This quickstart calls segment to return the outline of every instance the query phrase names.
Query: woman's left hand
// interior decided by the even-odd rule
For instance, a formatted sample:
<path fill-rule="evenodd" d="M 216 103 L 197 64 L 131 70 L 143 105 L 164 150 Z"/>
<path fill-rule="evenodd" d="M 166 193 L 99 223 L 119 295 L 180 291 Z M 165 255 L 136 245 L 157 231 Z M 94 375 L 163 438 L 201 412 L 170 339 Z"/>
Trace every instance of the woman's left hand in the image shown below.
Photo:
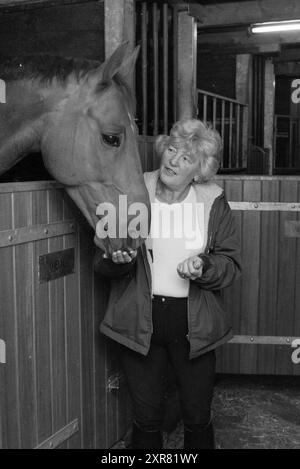
<path fill-rule="evenodd" d="M 181 278 L 190 280 L 194 280 L 202 276 L 203 262 L 203 260 L 197 256 L 193 256 L 189 258 L 178 264 L 177 269 L 178 274 Z"/>

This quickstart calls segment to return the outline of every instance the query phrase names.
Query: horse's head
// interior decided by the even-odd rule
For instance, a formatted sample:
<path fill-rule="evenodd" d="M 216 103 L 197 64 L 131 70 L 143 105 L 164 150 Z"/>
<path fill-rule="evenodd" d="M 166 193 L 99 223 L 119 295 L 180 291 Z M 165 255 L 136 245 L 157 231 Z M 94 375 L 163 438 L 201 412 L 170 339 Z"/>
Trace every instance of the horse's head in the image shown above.
<path fill-rule="evenodd" d="M 130 90 L 125 80 L 126 75 L 134 68 L 138 50 L 124 60 L 126 45 L 122 45 L 99 67 L 91 70 L 82 77 L 66 84 L 66 94 L 53 107 L 45 117 L 44 131 L 42 137 L 41 148 L 45 165 L 54 178 L 63 184 L 69 194 L 98 234 L 98 246 L 107 251 L 135 248 L 141 243 L 147 234 L 149 219 L 149 200 L 142 173 L 137 143 L 137 131 L 133 116 L 134 106 Z M 45 95 L 45 100 L 52 100 L 50 96 Z M 106 239 L 101 238 L 108 235 Z"/>

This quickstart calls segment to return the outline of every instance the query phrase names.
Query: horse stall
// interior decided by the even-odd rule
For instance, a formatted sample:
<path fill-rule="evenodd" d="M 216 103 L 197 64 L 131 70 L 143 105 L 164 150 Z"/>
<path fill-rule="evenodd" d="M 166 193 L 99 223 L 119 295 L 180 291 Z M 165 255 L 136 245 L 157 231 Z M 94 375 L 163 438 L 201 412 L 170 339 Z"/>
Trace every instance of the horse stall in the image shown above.
<path fill-rule="evenodd" d="M 109 448 L 123 436 L 129 424 L 130 408 L 123 380 L 119 370 L 116 348 L 99 333 L 99 325 L 104 312 L 108 285 L 93 273 L 94 232 L 60 184 L 52 180 L 40 181 L 47 174 L 40 164 L 38 155 L 33 155 L 2 176 L 0 187 L 0 264 L 2 268 L 0 303 L 0 448 Z M 104 22 L 113 21 L 116 12 L 105 12 L 104 1 L 0 2 L 0 57 L 37 53 L 47 53 L 63 56 L 82 57 L 103 62 L 105 51 Z M 107 55 L 115 49 L 113 30 L 106 31 Z"/>
<path fill-rule="evenodd" d="M 98 328 L 104 308 L 105 288 L 94 275 L 92 265 L 94 250 L 92 241 L 93 235 L 78 210 L 66 195 L 61 186 L 53 181 L 42 182 L 8 183 L 0 185 L 1 227 L 0 255 L 2 271 L 0 292 L 1 304 L 0 326 L 1 334 L 1 394 L 1 440 L 1 448 L 103 448 L 111 446 L 125 432 L 127 402 L 119 378 L 117 364 L 113 354 L 98 332 Z"/>
<path fill-rule="evenodd" d="M 274 67 L 273 58 L 278 52 L 278 40 L 267 40 L 261 44 L 236 28 L 221 30 L 222 26 L 230 28 L 233 16 L 242 24 L 271 19 L 270 1 L 263 14 L 257 2 L 200 2 L 109 0 L 0 1 L 0 57 L 39 52 L 94 59 L 102 61 L 125 39 L 141 46 L 136 69 L 137 124 L 140 132 L 139 145 L 142 166 L 145 171 L 156 169 L 160 165 L 154 150 L 155 136 L 166 132 L 179 116 L 192 115 L 211 122 L 222 134 L 224 146 L 222 165 L 215 181 L 223 187 L 234 213 L 242 244 L 243 276 L 223 294 L 234 328 L 235 337 L 218 351 L 217 370 L 220 374 L 299 376 L 300 321 L 297 313 L 300 308 L 299 228 L 300 224 L 300 172 L 292 156 L 286 160 L 274 157 L 283 133 L 273 136 L 274 98 L 274 72 L 291 54 L 287 48 Z M 17 172 L 16 182 L 1 182 L 0 187 L 0 264 L 2 268 L 0 291 L 0 448 L 110 448 L 125 435 L 130 423 L 130 405 L 118 359 L 117 346 L 100 335 L 98 327 L 104 312 L 109 285 L 93 273 L 92 262 L 94 252 L 93 231 L 61 185 L 54 181 L 20 179 Z M 298 6 L 288 1 L 290 17 L 297 17 Z M 293 146 L 290 133 L 285 131 L 289 152 Z M 276 1 L 275 15 L 282 17 L 280 2 Z M 280 38 L 279 45 L 291 44 L 288 40 Z M 220 60 L 225 66 L 220 74 Z"/>

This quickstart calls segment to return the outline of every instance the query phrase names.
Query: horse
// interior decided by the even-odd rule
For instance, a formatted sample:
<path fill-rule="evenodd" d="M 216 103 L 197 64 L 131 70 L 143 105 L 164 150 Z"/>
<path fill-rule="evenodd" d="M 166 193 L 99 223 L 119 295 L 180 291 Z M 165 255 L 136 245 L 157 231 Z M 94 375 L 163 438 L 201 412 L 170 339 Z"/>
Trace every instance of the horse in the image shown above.
<path fill-rule="evenodd" d="M 134 111 L 135 103 L 132 92 L 126 81 L 130 72 L 134 69 L 138 53 L 138 47 L 129 55 L 127 43 L 120 45 L 104 63 L 89 60 L 59 57 L 48 55 L 35 55 L 9 59 L 0 64 L 0 78 L 5 85 L 5 102 L 0 104 L 0 174 L 4 173 L 28 154 L 40 152 L 47 170 L 53 178 L 60 182 L 98 235 L 95 237 L 96 243 L 109 257 L 114 251 L 137 249 L 145 240 L 137 226 L 149 226 L 150 201 L 144 182 L 137 143 L 137 129 L 134 119 Z M 113 235 L 97 229 L 106 212 L 98 209 L 102 205 L 114 208 L 119 230 Z M 136 202 L 146 209 L 141 211 L 138 224 L 132 225 L 133 217 L 130 213 L 130 209 Z M 122 203 L 123 210 L 120 209 L 120 196 L 123 196 Z"/>

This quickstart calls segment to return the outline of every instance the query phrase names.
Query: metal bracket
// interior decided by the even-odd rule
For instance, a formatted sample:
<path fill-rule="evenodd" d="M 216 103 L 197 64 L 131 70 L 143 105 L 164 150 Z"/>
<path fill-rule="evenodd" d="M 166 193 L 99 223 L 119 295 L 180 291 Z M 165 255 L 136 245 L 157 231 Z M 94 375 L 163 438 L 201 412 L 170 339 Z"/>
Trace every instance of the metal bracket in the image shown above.
<path fill-rule="evenodd" d="M 6 363 L 6 345 L 4 340 L 2 339 L 0 339 L 0 363 Z"/>
<path fill-rule="evenodd" d="M 41 443 L 33 449 L 53 449 L 57 447 L 69 439 L 74 433 L 78 432 L 79 428 L 78 419 L 76 418 L 71 422 L 64 427 L 59 430 Z"/>
<path fill-rule="evenodd" d="M 106 389 L 108 391 L 106 392 L 117 391 L 120 389 L 122 381 L 124 380 L 124 377 L 122 373 L 117 372 L 108 377 Z"/>

